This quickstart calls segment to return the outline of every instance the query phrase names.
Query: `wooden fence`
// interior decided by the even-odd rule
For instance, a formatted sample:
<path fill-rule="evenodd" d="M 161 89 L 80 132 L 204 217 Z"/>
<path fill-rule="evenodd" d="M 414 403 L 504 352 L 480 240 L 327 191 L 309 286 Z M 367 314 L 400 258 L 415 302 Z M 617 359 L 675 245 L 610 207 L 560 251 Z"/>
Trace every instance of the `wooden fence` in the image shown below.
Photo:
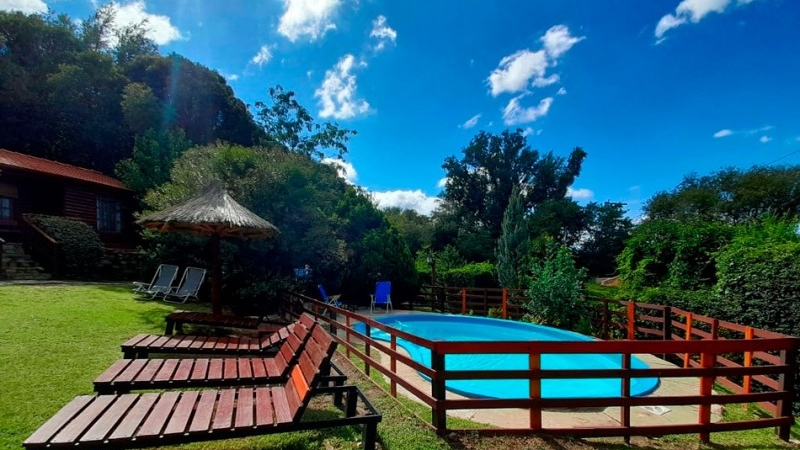
<path fill-rule="evenodd" d="M 287 299 L 308 304 L 318 319 L 328 323 L 335 338 L 349 356 L 363 360 L 366 374 L 375 369 L 388 378 L 392 397 L 397 395 L 397 387 L 401 386 L 431 408 L 430 425 L 441 435 L 458 429 L 448 428 L 446 417 L 449 410 L 472 409 L 521 408 L 528 410 L 528 426 L 524 428 L 486 428 L 473 431 L 483 434 L 508 434 L 547 433 L 591 437 L 623 436 L 627 442 L 631 436 L 697 433 L 703 442 L 709 442 L 711 432 L 777 427 L 780 439 L 788 440 L 793 422 L 792 403 L 795 398 L 794 377 L 797 370 L 797 354 L 800 338 L 743 326 L 664 306 L 602 299 L 597 299 L 598 315 L 602 321 L 602 335 L 619 340 L 556 342 L 448 342 L 427 340 L 385 325 L 365 316 L 325 304 L 297 293 L 286 292 Z M 525 379 L 530 387 L 530 397 L 510 399 L 447 399 L 445 381 L 466 379 Z M 579 379 L 583 378 L 615 378 L 621 380 L 621 396 L 604 398 L 542 398 L 542 379 Z M 542 426 L 542 410 L 553 408 L 586 408 L 620 407 L 619 425 L 608 427 L 556 428 Z M 528 370 L 448 370 L 444 356 L 459 354 L 495 354 L 500 353 L 527 354 Z M 542 354 L 593 354 L 622 354 L 622 368 L 595 370 L 547 370 L 541 368 Z M 699 405 L 696 424 L 631 425 L 631 408 L 637 406 Z M 631 377 L 700 378 L 699 391 L 691 395 L 630 397 Z M 477 305 L 482 313 L 498 307 L 504 317 L 513 316 L 510 299 L 519 294 L 481 289 L 457 288 L 461 296 L 462 311 L 475 313 Z M 763 418 L 712 423 L 711 405 L 758 403 L 769 416 Z M 631 369 L 631 356 L 639 353 L 659 355 L 679 360 L 678 366 L 665 368 Z M 399 338 L 431 351 L 431 367 L 419 363 L 397 351 Z M 430 379 L 430 391 L 423 390 L 397 374 L 398 361 Z M 714 381 L 732 390 L 731 394 L 713 395 Z M 389 341 L 376 340 L 371 336 L 374 329 L 387 333 Z M 447 288 L 445 300 L 448 304 L 456 288 Z M 352 326 L 359 322 L 364 324 L 364 333 L 357 332 Z M 388 357 L 389 365 L 383 364 L 376 350 Z"/>

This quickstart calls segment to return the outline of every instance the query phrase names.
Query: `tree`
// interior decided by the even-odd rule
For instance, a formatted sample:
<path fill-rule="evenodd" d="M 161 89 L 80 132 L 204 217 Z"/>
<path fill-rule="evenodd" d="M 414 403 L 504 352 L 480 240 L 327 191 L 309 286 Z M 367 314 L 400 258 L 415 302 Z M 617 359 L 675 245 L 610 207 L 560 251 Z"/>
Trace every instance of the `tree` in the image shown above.
<path fill-rule="evenodd" d="M 526 258 L 529 251 L 528 233 L 522 206 L 522 201 L 518 186 L 514 187 L 506 210 L 504 214 L 502 226 L 502 233 L 499 239 L 496 252 L 497 260 L 497 273 L 500 286 L 504 288 L 522 288 L 523 269 L 526 265 Z"/>
<path fill-rule="evenodd" d="M 568 188 L 579 174 L 582 162 L 586 154 L 581 148 L 575 148 L 567 159 L 554 156 L 551 152 L 540 158 L 539 153 L 528 146 L 522 130 L 513 131 L 505 130 L 500 136 L 480 131 L 462 151 L 462 158 L 448 157 L 443 165 L 448 180 L 443 197 L 445 202 L 451 205 L 462 226 L 485 229 L 495 243 L 501 232 L 502 219 L 514 186 L 519 186 L 523 197 L 522 202 L 524 211 L 530 211 L 547 200 L 564 198 Z"/>
<path fill-rule="evenodd" d="M 800 213 L 800 166 L 772 167 L 755 166 L 745 171 L 735 168 L 729 168 L 704 176 L 693 174 L 687 175 L 673 191 L 658 193 L 647 202 L 644 209 L 647 216 L 656 219 L 721 221 L 734 224 L 753 219 L 766 214 L 792 217 Z"/>
<path fill-rule="evenodd" d="M 136 57 L 146 55 L 156 55 L 158 52 L 158 46 L 154 41 L 146 37 L 147 29 L 147 19 L 140 22 L 128 25 L 114 32 L 118 42 L 112 50 L 112 54 L 115 60 L 119 64 L 125 64 L 133 61 Z"/>
<path fill-rule="evenodd" d="M 586 267 L 590 274 L 601 276 L 610 275 L 616 273 L 616 258 L 625 247 L 625 242 L 630 236 L 633 229 L 633 222 L 625 216 L 624 204 L 614 202 L 605 202 L 601 204 L 590 202 L 584 209 L 586 221 L 584 236 L 579 245 L 576 252 L 577 261 L 581 267 Z"/>
<path fill-rule="evenodd" d="M 291 151 L 319 158 L 324 158 L 326 149 L 334 149 L 336 157 L 341 158 L 347 153 L 347 144 L 351 136 L 355 136 L 357 132 L 353 130 L 343 128 L 329 122 L 322 124 L 316 123 L 310 113 L 296 100 L 294 91 L 286 91 L 278 84 L 268 90 L 272 106 L 260 101 L 255 103 L 257 121 L 262 127 L 266 135 L 264 145 L 273 145 L 278 144 Z"/>
<path fill-rule="evenodd" d="M 393 227 L 397 229 L 400 234 L 407 244 L 413 256 L 425 247 L 430 246 L 432 239 L 434 227 L 433 221 L 430 217 L 420 214 L 413 210 L 392 207 L 383 210 L 384 215 Z"/>
<path fill-rule="evenodd" d="M 114 3 L 106 3 L 95 10 L 95 12 L 92 16 L 81 23 L 81 39 L 90 51 L 100 52 L 108 50 L 108 40 L 114 34 L 113 25 L 116 15 Z"/>
<path fill-rule="evenodd" d="M 191 147 L 191 143 L 186 139 L 183 131 L 179 129 L 174 131 L 166 130 L 158 131 L 151 129 L 136 138 L 132 157 L 121 161 L 116 166 L 115 173 L 125 185 L 140 196 L 144 195 L 147 191 L 161 185 L 169 180 L 170 172 L 174 161 L 187 150 Z"/>
<path fill-rule="evenodd" d="M 551 241 L 547 244 L 546 257 L 542 260 L 534 261 L 531 267 L 531 276 L 526 295 L 531 299 L 524 305 L 529 320 L 539 323 L 564 329 L 588 333 L 591 325 L 588 321 L 589 309 L 583 300 L 582 292 L 584 283 L 586 279 L 586 269 L 576 267 L 569 249 Z"/>

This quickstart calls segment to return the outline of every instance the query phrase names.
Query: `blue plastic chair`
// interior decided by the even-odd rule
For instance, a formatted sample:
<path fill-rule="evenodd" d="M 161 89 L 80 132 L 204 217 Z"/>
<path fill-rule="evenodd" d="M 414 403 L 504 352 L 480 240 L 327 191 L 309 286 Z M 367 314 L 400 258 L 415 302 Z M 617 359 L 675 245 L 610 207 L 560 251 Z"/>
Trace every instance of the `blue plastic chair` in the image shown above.
<path fill-rule="evenodd" d="M 337 300 L 341 297 L 338 295 L 328 296 L 322 284 L 317 285 L 324 303 L 338 307 L 344 307 L 344 305 Z"/>
<path fill-rule="evenodd" d="M 391 290 L 391 281 L 380 281 L 376 283 L 375 295 L 374 293 L 371 297 L 370 312 L 372 314 L 375 307 L 376 306 L 386 305 L 386 312 L 388 315 L 389 309 L 393 309 L 393 308 L 390 296 Z"/>

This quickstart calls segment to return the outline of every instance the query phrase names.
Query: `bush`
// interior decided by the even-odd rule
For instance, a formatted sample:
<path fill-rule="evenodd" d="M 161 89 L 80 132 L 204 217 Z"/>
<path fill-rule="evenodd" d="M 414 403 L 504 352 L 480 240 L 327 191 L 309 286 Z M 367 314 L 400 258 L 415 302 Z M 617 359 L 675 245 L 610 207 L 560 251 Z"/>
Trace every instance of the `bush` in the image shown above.
<path fill-rule="evenodd" d="M 548 242 L 546 248 L 546 259 L 533 262 L 531 278 L 526 295 L 531 298 L 524 306 L 527 311 L 526 319 L 543 324 L 570 330 L 585 332 L 591 327 L 588 323 L 591 312 L 582 295 L 583 285 L 586 279 L 586 268 L 577 269 L 569 249 L 552 242 Z"/>
<path fill-rule="evenodd" d="M 780 244 L 771 243 L 754 247 L 733 244 L 718 255 L 719 280 L 716 287 L 720 300 L 722 317 L 742 324 L 793 335 L 800 333 L 800 302 L 797 301 L 800 296 L 800 242 L 788 242 Z"/>
<path fill-rule="evenodd" d="M 466 264 L 461 267 L 450 269 L 442 275 L 447 285 L 453 286 L 466 287 L 499 288 L 495 273 L 495 266 L 488 262 Z"/>
<path fill-rule="evenodd" d="M 60 258 L 65 278 L 78 279 L 94 279 L 98 277 L 98 269 L 104 254 L 104 246 L 97 232 L 84 222 L 76 219 L 61 217 L 38 215 L 32 215 L 29 220 L 58 242 L 60 246 Z"/>

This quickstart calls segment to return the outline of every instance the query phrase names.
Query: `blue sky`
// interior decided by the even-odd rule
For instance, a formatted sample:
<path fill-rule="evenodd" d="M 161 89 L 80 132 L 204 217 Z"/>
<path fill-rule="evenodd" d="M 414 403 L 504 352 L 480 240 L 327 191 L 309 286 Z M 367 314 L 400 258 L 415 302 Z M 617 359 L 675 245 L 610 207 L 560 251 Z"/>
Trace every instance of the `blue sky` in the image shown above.
<path fill-rule="evenodd" d="M 498 134 L 507 127 L 525 129 L 532 148 L 565 156 L 577 145 L 589 152 L 570 194 L 581 203 L 611 201 L 626 202 L 630 217 L 639 217 L 643 202 L 657 192 L 674 188 L 687 173 L 706 174 L 724 167 L 800 163 L 800 2 L 789 0 L 576 0 L 548 1 L 488 0 L 433 1 L 411 0 L 144 0 L 116 2 L 119 24 L 148 18 L 151 34 L 163 53 L 177 52 L 224 75 L 238 97 L 250 104 L 267 98 L 267 89 L 277 83 L 293 91 L 319 121 L 331 120 L 358 131 L 346 158 L 349 180 L 369 190 L 379 203 L 430 212 L 442 187 L 444 158 L 459 154 L 480 129 Z M 86 19 L 99 2 L 88 0 L 0 0 L 0 8 L 39 12 L 49 9 Z"/>

